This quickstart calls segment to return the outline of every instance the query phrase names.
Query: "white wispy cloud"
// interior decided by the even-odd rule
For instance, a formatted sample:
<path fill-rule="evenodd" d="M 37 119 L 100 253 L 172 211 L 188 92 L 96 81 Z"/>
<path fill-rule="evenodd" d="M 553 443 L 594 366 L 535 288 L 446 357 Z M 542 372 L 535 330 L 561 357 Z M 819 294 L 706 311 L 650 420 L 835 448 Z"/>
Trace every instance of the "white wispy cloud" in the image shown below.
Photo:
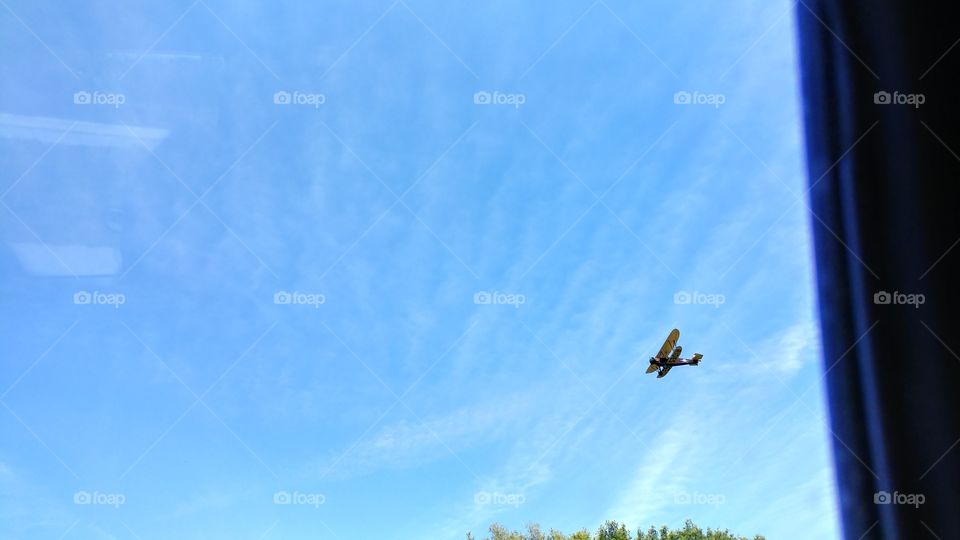
<path fill-rule="evenodd" d="M 686 489 L 693 461 L 699 456 L 698 443 L 705 436 L 699 424 L 688 414 L 674 420 L 666 430 L 656 436 L 650 450 L 643 452 L 643 457 L 636 469 L 629 474 L 626 487 L 620 491 L 608 512 L 609 519 L 615 519 L 634 526 L 641 524 L 657 522 L 662 519 L 662 510 L 673 503 L 675 495 Z"/>
<path fill-rule="evenodd" d="M 805 363 L 815 360 L 819 338 L 819 326 L 812 317 L 798 321 L 762 346 L 760 352 L 761 356 L 772 360 L 771 364 L 784 376 L 791 376 L 801 369 Z"/>
<path fill-rule="evenodd" d="M 330 468 L 330 477 L 343 478 L 383 469 L 408 467 L 448 456 L 449 452 L 484 444 L 491 444 L 514 432 L 527 422 L 532 402 L 524 396 L 517 395 L 492 399 L 437 414 L 424 414 L 418 419 L 406 413 L 403 405 L 397 405 L 395 410 L 404 418 L 383 425 L 375 429 L 354 446 L 338 449 L 317 463 L 315 469 L 323 473 Z"/>

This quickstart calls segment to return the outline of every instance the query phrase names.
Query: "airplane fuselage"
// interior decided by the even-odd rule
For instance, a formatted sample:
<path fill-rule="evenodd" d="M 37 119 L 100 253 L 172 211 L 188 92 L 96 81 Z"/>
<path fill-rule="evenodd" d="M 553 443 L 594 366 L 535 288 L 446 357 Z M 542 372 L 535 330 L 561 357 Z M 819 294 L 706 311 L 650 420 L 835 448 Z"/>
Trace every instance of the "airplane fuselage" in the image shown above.
<path fill-rule="evenodd" d="M 697 366 L 700 362 L 700 359 L 687 359 L 679 358 L 675 359 L 665 358 L 660 358 L 652 357 L 650 360 L 650 364 L 661 367 L 668 366 L 691 365 Z"/>

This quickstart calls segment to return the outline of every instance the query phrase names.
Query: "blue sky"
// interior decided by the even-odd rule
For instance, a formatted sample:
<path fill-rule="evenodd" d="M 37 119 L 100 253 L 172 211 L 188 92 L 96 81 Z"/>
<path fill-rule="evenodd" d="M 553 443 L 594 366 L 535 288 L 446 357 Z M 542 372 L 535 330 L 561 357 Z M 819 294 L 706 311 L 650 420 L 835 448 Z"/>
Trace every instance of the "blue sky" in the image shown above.
<path fill-rule="evenodd" d="M 618 518 L 632 527 L 695 522 L 770 537 L 839 537 L 823 398 L 804 184 L 792 6 L 786 2 L 684 3 L 603 0 L 553 3 L 385 1 L 260 5 L 201 0 L 145 7 L 85 2 L 46 4 L 4 0 L 0 4 L 0 117 L 2 272 L 0 399 L 0 538 L 460 538 L 497 520 L 515 528 L 531 521 L 569 531 Z M 662 381 L 644 373 L 646 360 L 676 326 L 686 352 L 706 355 L 700 368 L 677 368 Z"/>

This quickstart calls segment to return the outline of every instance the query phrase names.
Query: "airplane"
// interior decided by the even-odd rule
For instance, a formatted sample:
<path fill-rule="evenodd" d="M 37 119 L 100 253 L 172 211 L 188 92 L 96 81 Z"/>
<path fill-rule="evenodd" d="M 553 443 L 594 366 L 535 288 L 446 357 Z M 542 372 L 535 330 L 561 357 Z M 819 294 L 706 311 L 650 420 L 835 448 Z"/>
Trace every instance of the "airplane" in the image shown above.
<path fill-rule="evenodd" d="M 645 373 L 659 372 L 657 378 L 663 378 L 674 366 L 685 365 L 691 365 L 695 366 L 699 365 L 703 355 L 699 353 L 695 353 L 691 359 L 683 359 L 679 357 L 682 351 L 682 346 L 676 345 L 680 334 L 678 329 L 673 329 L 670 333 L 657 355 L 649 359 L 650 364 Z"/>

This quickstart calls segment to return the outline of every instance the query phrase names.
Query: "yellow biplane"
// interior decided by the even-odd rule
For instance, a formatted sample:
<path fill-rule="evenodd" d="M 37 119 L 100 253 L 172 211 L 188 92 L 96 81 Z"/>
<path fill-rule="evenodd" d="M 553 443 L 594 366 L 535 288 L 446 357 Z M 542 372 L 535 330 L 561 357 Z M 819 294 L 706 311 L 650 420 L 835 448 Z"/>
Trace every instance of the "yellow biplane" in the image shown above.
<path fill-rule="evenodd" d="M 646 373 L 653 373 L 655 370 L 658 374 L 658 378 L 664 377 L 674 366 L 687 365 L 698 366 L 703 356 L 701 353 L 695 353 L 693 357 L 689 359 L 679 358 L 683 347 L 676 345 L 680 335 L 679 329 L 673 329 L 668 336 L 660 350 L 656 356 L 649 358 L 650 366 L 647 368 Z"/>

